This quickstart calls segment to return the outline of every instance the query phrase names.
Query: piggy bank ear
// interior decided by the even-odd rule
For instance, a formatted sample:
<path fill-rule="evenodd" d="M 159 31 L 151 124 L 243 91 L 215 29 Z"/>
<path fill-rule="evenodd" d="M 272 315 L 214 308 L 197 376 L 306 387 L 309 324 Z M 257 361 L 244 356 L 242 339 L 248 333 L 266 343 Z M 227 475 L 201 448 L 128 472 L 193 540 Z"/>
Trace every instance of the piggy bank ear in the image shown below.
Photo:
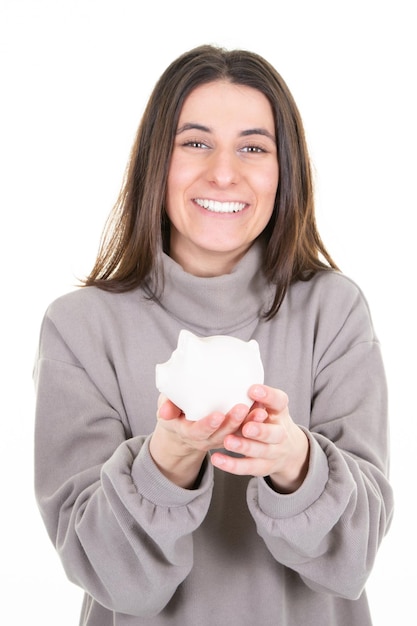
<path fill-rule="evenodd" d="M 174 353 L 176 356 L 177 364 L 179 358 L 183 366 L 187 363 L 192 362 L 196 360 L 201 361 L 201 350 L 203 343 L 202 338 L 185 329 L 184 329 L 179 332 L 177 348 Z"/>
<path fill-rule="evenodd" d="M 252 339 L 247 344 L 253 356 L 258 355 L 259 353 L 259 345 L 256 341 Z"/>
<path fill-rule="evenodd" d="M 177 349 L 185 350 L 189 347 L 196 341 L 197 337 L 191 332 L 185 329 L 182 329 L 179 334 L 178 338 Z"/>

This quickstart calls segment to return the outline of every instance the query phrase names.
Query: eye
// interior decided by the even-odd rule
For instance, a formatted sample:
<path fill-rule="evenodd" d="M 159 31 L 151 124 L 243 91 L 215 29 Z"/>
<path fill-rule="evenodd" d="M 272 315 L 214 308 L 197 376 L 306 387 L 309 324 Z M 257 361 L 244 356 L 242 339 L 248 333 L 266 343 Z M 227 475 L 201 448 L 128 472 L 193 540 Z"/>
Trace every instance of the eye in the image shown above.
<path fill-rule="evenodd" d="M 185 147 L 189 147 L 199 149 L 208 149 L 209 147 L 208 145 L 203 142 L 194 140 L 190 140 L 183 143 L 184 148 Z"/>
<path fill-rule="evenodd" d="M 253 145 L 249 145 L 242 148 L 241 147 L 241 151 L 246 153 L 259 154 L 264 153 L 267 151 L 265 149 L 259 146 Z"/>

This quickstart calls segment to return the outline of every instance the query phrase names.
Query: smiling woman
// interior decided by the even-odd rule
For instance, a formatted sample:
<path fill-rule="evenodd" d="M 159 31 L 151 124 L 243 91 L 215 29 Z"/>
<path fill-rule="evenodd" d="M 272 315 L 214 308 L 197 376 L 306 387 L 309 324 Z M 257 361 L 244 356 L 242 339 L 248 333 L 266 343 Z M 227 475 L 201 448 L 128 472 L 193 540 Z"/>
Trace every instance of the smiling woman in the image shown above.
<path fill-rule="evenodd" d="M 223 81 L 215 81 L 197 87 L 187 98 L 182 108 L 171 160 L 167 185 L 166 208 L 171 227 L 169 253 L 186 271 L 199 276 L 211 276 L 229 273 L 255 240 L 265 229 L 273 212 L 278 183 L 278 166 L 274 119 L 271 105 L 263 94 L 252 88 Z"/>
<path fill-rule="evenodd" d="M 84 626 L 250 624 L 293 626 L 369 626 L 371 621 L 364 587 L 392 516 L 392 494 L 388 478 L 387 396 L 382 358 L 366 301 L 359 287 L 338 271 L 317 233 L 309 159 L 301 119 L 289 90 L 273 66 L 254 53 L 203 46 L 185 53 L 167 68 L 154 89 L 140 125 L 120 195 L 107 227 L 98 258 L 83 288 L 52 302 L 43 321 L 35 376 L 37 391 L 36 438 L 36 494 L 43 519 L 70 579 L 86 592 L 80 623 Z M 168 360 L 184 329 L 201 337 L 226 336 L 258 344 L 264 378 L 244 382 L 246 402 L 211 412 L 192 421 L 187 400 L 180 407 L 156 389 L 155 366 Z M 187 373 L 183 391 L 193 400 L 216 395 L 205 360 L 186 348 Z M 223 368 L 221 377 L 229 392 L 228 371 Z"/>

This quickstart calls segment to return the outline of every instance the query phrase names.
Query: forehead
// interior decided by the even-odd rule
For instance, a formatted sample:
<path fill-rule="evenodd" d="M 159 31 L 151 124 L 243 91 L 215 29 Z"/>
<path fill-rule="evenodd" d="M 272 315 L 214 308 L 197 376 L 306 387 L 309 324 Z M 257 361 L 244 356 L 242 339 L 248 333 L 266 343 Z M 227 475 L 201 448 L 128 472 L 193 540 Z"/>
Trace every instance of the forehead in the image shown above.
<path fill-rule="evenodd" d="M 271 104 L 265 95 L 257 89 L 250 87 L 225 81 L 214 81 L 197 87 L 187 96 L 180 113 L 179 124 L 192 122 L 201 123 L 213 127 L 217 122 L 228 123 L 245 126 L 263 126 L 272 132 L 274 128 L 274 118 Z"/>

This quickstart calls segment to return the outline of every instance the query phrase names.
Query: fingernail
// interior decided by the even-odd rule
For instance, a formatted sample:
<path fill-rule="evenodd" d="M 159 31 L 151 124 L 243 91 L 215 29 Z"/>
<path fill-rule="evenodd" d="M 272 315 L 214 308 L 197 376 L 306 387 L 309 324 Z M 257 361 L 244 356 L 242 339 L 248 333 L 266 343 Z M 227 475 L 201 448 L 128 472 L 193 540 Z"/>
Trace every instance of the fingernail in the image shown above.
<path fill-rule="evenodd" d="M 262 423 L 268 418 L 268 414 L 265 410 L 261 410 L 261 409 L 254 413 L 253 419 L 252 421 L 260 423 Z"/>
<path fill-rule="evenodd" d="M 248 424 L 245 428 L 244 432 L 245 436 L 253 437 L 258 435 L 259 433 L 259 428 L 258 428 L 253 424 Z"/>
<path fill-rule="evenodd" d="M 266 395 L 266 393 L 265 389 L 261 386 L 255 386 L 253 387 L 252 388 L 252 394 L 258 398 L 264 398 Z"/>
<path fill-rule="evenodd" d="M 231 411 L 230 415 L 234 420 L 239 421 L 243 420 L 246 416 L 248 412 L 248 408 L 246 406 L 242 405 L 238 405 Z"/>
<path fill-rule="evenodd" d="M 232 438 L 228 438 L 227 441 L 227 449 L 236 450 L 240 448 L 241 447 L 241 443 L 239 440 L 239 439 Z"/>

